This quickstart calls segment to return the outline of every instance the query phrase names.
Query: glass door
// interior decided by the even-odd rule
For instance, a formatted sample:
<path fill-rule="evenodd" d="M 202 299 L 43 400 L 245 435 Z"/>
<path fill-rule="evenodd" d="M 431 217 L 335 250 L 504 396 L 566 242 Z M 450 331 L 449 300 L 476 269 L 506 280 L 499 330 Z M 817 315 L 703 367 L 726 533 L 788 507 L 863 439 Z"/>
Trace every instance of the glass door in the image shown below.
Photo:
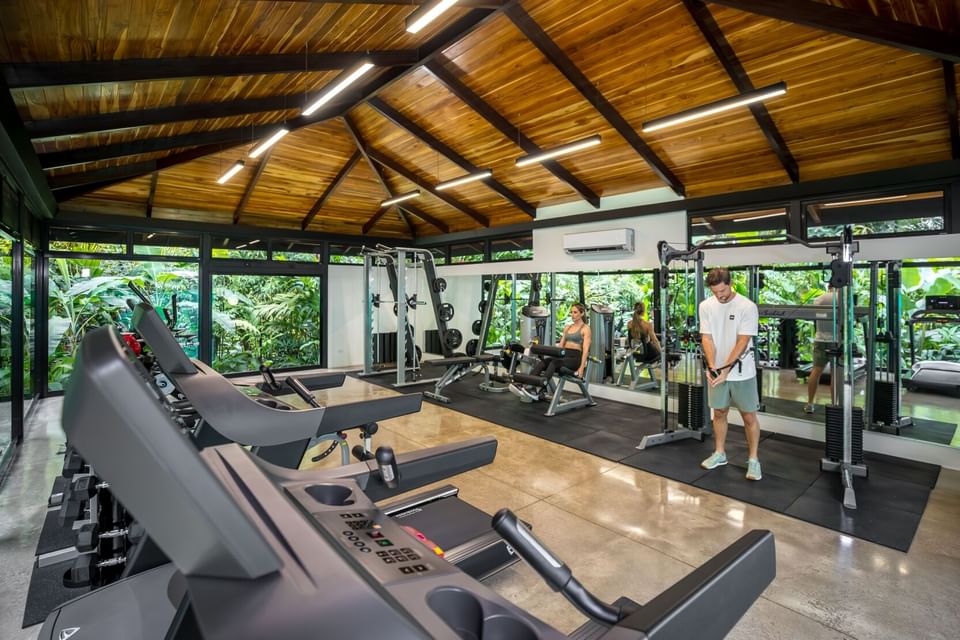
<path fill-rule="evenodd" d="M 24 407 L 23 414 L 25 417 L 37 395 L 35 389 L 35 326 L 36 274 L 35 269 L 37 264 L 34 248 L 25 242 L 23 248 L 23 375 Z"/>
<path fill-rule="evenodd" d="M 15 443 L 13 401 L 13 364 L 12 349 L 13 289 L 13 242 L 7 235 L 0 235 L 0 476 L 12 458 Z"/>
<path fill-rule="evenodd" d="M 262 361 L 275 369 L 322 366 L 322 277 L 312 274 L 257 275 L 238 273 L 216 273 L 212 279 L 213 353 L 212 367 L 223 374 L 258 370 Z"/>

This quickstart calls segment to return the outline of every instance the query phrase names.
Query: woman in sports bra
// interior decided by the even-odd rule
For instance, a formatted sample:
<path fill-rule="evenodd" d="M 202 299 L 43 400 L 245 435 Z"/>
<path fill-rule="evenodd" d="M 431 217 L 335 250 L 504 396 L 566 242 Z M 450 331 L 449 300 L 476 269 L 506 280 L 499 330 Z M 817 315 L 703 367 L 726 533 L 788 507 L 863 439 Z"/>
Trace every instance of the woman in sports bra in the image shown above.
<path fill-rule="evenodd" d="M 560 366 L 576 371 L 576 376 L 583 377 L 590 346 L 591 336 L 591 329 L 584 321 L 586 309 L 582 303 L 576 303 L 571 306 L 570 315 L 573 322 L 565 327 L 558 346 L 567 350 L 564 358 L 550 358 L 538 360 L 531 369 L 530 375 L 539 376 L 547 380 L 552 377 Z M 533 388 L 529 389 L 525 386 L 515 383 L 508 387 L 513 394 L 535 400 L 540 399 L 541 388 Z"/>

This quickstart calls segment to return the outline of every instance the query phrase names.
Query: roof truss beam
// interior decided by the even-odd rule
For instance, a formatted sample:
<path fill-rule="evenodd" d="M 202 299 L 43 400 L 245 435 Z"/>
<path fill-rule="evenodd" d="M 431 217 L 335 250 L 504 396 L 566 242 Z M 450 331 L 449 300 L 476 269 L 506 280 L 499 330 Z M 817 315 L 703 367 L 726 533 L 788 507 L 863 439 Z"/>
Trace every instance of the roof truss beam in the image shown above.
<path fill-rule="evenodd" d="M 682 0 L 686 8 L 739 92 L 743 93 L 753 91 L 755 87 L 707 6 L 700 0 Z M 761 102 L 748 105 L 750 110 L 768 143 L 792 182 L 797 183 L 800 179 L 799 168 L 796 161 L 766 108 Z"/>
<path fill-rule="evenodd" d="M 341 184 L 360 159 L 361 155 L 359 151 L 355 151 L 343 166 L 311 208 L 304 218 L 301 224 L 301 229 L 305 231 L 325 203 Z"/>
<path fill-rule="evenodd" d="M 419 58 L 417 50 L 390 50 L 366 52 L 331 52 L 300 54 L 276 54 L 89 61 L 75 62 L 44 62 L 15 64 L 11 63 L 0 66 L 3 76 L 12 90 L 34 87 L 143 81 L 184 78 L 292 73 L 339 70 L 352 66 L 362 60 L 368 60 L 381 67 L 404 66 L 416 63 Z"/>
<path fill-rule="evenodd" d="M 960 62 L 960 34 L 947 32 L 871 15 L 862 12 L 821 3 L 810 0 L 791 0 L 787 2 L 780 0 L 706 0 L 712 3 L 845 36 L 953 62 Z"/>
<path fill-rule="evenodd" d="M 642 139 L 639 135 L 615 108 L 596 88 L 560 48 L 519 4 L 513 4 L 504 8 L 504 12 L 532 44 L 537 47 L 552 65 L 559 70 L 580 93 L 631 146 L 647 163 L 653 172 L 665 182 L 678 195 L 685 195 L 685 189 L 678 177 L 671 170 Z"/>
<path fill-rule="evenodd" d="M 233 224 L 238 224 L 241 216 L 266 167 L 274 148 L 271 148 L 261 157 L 255 170 L 245 188 L 244 193 L 233 214 Z"/>
<path fill-rule="evenodd" d="M 427 70 L 452 93 L 483 118 L 500 133 L 512 142 L 516 143 L 527 154 L 539 153 L 543 150 L 523 134 L 503 116 L 462 82 L 438 60 L 425 65 Z M 542 163 L 543 167 L 578 193 L 580 197 L 596 208 L 600 207 L 600 197 L 556 160 L 548 160 Z"/>
<path fill-rule="evenodd" d="M 158 182 L 159 174 L 158 172 L 154 172 L 151 177 L 151 182 L 147 202 L 145 208 L 145 217 L 151 218 L 153 210 L 156 191 Z"/>
<path fill-rule="evenodd" d="M 428 192 L 450 206 L 471 218 L 484 227 L 489 227 L 490 223 L 488 219 L 478 212 L 441 191 L 437 191 L 433 186 L 410 170 L 386 156 L 368 147 L 367 152 L 372 160 L 397 173 L 420 188 Z"/>
<path fill-rule="evenodd" d="M 367 144 L 355 124 L 349 116 L 345 114 L 343 121 L 358 150 L 378 181 L 387 198 L 392 198 L 396 195 L 390 187 L 383 172 L 382 167 L 374 162 L 367 152 Z M 399 210 L 403 210 L 431 225 L 443 233 L 449 233 L 449 226 L 441 220 L 427 214 L 408 202 L 397 205 Z M 379 211 L 373 217 L 364 224 L 363 231 L 366 235 L 383 214 Z M 409 225 L 409 219 L 404 219 Z"/>
<path fill-rule="evenodd" d="M 474 173 L 482 170 L 459 154 L 446 144 L 438 139 L 395 109 L 378 98 L 374 98 L 368 101 L 368 105 L 383 117 L 404 130 L 432 150 L 439 153 L 468 173 Z M 482 182 L 531 217 L 536 217 L 536 209 L 492 176 Z"/>

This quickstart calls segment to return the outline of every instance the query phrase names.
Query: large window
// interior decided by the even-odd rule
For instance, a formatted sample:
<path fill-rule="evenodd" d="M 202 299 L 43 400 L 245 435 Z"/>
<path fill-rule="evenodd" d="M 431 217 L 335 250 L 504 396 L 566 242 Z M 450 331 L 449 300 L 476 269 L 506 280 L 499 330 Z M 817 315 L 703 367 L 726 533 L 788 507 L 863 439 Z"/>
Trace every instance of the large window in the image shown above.
<path fill-rule="evenodd" d="M 211 256 L 216 259 L 267 260 L 267 250 L 266 243 L 260 239 L 240 238 L 235 238 L 224 236 L 213 236 L 211 240 Z"/>
<path fill-rule="evenodd" d="M 97 253 L 122 254 L 126 252 L 126 232 L 122 231 L 76 229 L 53 227 L 49 230 L 49 250 L 56 251 L 92 254 Z"/>
<path fill-rule="evenodd" d="M 257 370 L 262 360 L 276 368 L 321 365 L 321 278 L 314 276 L 244 275 L 215 275 L 213 279 L 213 367 L 223 373 Z"/>
<path fill-rule="evenodd" d="M 483 262 L 485 258 L 485 242 L 476 242 L 474 243 L 469 243 L 452 245 L 450 253 L 451 260 L 451 264 L 472 263 L 476 263 Z"/>
<path fill-rule="evenodd" d="M 198 267 L 197 263 L 68 258 L 52 256 L 49 261 L 48 330 L 48 387 L 51 391 L 62 390 L 72 371 L 77 347 L 88 330 L 111 323 L 128 329 L 131 313 L 126 301 L 134 296 L 127 285 L 132 281 L 144 288 L 158 309 L 166 309 L 172 314 L 172 294 L 177 293 L 178 337 L 191 356 L 196 356 L 198 324 Z"/>
<path fill-rule="evenodd" d="M 12 375 L 13 368 L 11 339 L 13 302 L 12 293 L 12 253 L 13 241 L 3 234 L 0 238 L 0 469 L 4 468 L 4 462 L 9 460 L 13 438 Z"/>
<path fill-rule="evenodd" d="M 532 235 L 529 234 L 524 236 L 519 236 L 511 238 L 492 240 L 490 244 L 491 262 L 504 261 L 529 260 L 533 259 L 533 252 Z"/>
<path fill-rule="evenodd" d="M 195 258 L 199 256 L 199 237 L 190 235 L 156 232 L 134 232 L 133 237 L 133 254 L 141 255 L 171 257 L 191 257 Z"/>
<path fill-rule="evenodd" d="M 330 246 L 329 262 L 332 264 L 354 264 L 363 265 L 362 247 L 360 245 L 332 244 Z"/>
<path fill-rule="evenodd" d="M 851 225 L 854 235 L 861 236 L 919 233 L 927 234 L 944 232 L 945 226 L 944 214 L 945 204 L 943 191 L 928 191 L 928 192 L 871 197 L 851 197 L 806 204 L 808 238 L 813 239 L 839 237 L 845 225 Z"/>

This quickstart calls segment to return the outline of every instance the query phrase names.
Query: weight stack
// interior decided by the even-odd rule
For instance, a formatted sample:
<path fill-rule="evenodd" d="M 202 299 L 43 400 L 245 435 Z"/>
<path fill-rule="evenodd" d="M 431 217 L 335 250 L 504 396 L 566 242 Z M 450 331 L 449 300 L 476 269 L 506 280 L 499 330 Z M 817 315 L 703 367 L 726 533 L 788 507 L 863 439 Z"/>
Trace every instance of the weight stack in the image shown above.
<path fill-rule="evenodd" d="M 834 461 L 841 461 L 843 457 L 844 446 L 843 439 L 843 408 L 838 405 L 827 405 L 826 410 L 826 429 L 825 458 Z M 864 420 L 862 408 L 854 407 L 852 417 L 852 424 L 851 463 L 856 464 L 863 464 L 863 438 Z"/>
<path fill-rule="evenodd" d="M 387 333 L 378 333 L 374 335 L 375 343 L 373 362 L 377 364 L 392 363 L 396 360 L 397 346 L 397 332 L 389 332 Z"/>
<path fill-rule="evenodd" d="M 677 384 L 678 398 L 678 426 L 693 430 L 701 430 L 705 424 L 704 407 L 704 387 L 681 382 Z"/>
<path fill-rule="evenodd" d="M 873 400 L 873 412 L 874 422 L 889 426 L 895 424 L 899 418 L 899 395 L 897 385 L 891 381 L 875 381 Z"/>

